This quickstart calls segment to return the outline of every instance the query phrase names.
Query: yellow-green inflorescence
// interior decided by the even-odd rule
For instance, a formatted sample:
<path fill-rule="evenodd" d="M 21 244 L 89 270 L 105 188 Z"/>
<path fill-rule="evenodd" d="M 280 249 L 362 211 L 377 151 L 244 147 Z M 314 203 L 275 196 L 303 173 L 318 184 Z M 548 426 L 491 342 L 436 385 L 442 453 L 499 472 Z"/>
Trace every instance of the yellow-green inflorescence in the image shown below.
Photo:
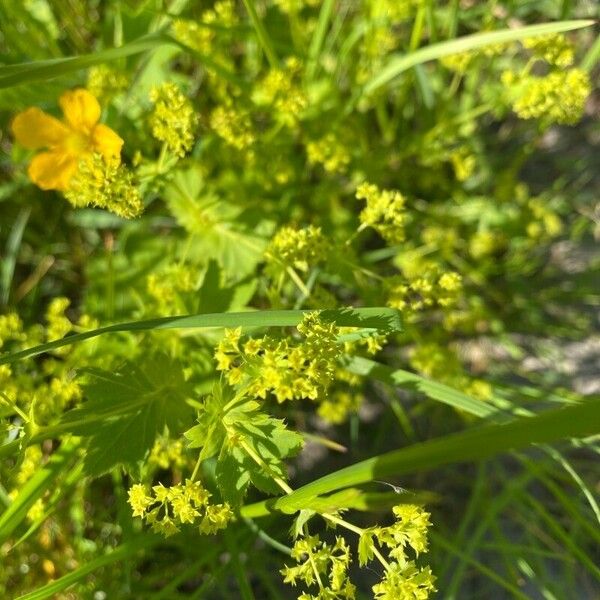
<path fill-rule="evenodd" d="M 320 164 L 327 173 L 345 172 L 350 161 L 351 157 L 347 147 L 334 133 L 329 133 L 317 140 L 309 141 L 306 145 L 307 156 L 309 164 L 313 165 Z"/>
<path fill-rule="evenodd" d="M 555 33 L 527 38 L 523 42 L 523 46 L 532 52 L 535 57 L 557 67 L 563 68 L 571 66 L 574 61 L 574 45 L 562 34 Z"/>
<path fill-rule="evenodd" d="M 227 503 L 217 504 L 210 504 L 211 495 L 200 482 L 188 479 L 182 485 L 181 483 L 166 487 L 161 484 L 153 486 L 151 490 L 142 484 L 134 484 L 129 490 L 128 494 L 134 517 L 141 517 L 156 533 L 161 533 L 167 537 L 176 533 L 180 530 L 180 526 L 186 524 L 197 524 L 201 534 L 212 534 L 226 527 L 234 517 L 233 511 Z"/>
<path fill-rule="evenodd" d="M 434 590 L 435 579 L 429 567 L 418 567 L 412 555 L 416 558 L 427 550 L 427 530 L 430 525 L 429 514 L 419 506 L 406 504 L 393 507 L 394 523 L 386 527 L 377 526 L 366 529 L 361 529 L 336 518 L 335 522 L 359 534 L 358 551 L 358 562 L 361 567 L 375 561 L 383 571 L 381 580 L 372 587 L 375 599 L 382 600 L 426 600 Z M 297 596 L 299 600 L 353 600 L 356 596 L 356 586 L 351 582 L 349 572 L 353 559 L 351 548 L 342 536 L 336 536 L 333 545 L 321 540 L 319 535 L 306 535 L 296 541 L 291 555 L 298 563 L 294 566 L 287 566 L 281 571 L 285 582 L 295 586 L 302 584 L 310 590 Z"/>
<path fill-rule="evenodd" d="M 298 81 L 302 68 L 301 62 L 295 57 L 289 57 L 285 62 L 283 68 L 272 68 L 257 85 L 253 93 L 253 101 L 260 107 L 270 107 L 273 111 L 273 116 L 276 121 L 291 128 L 296 126 L 308 104 L 308 100 Z"/>
<path fill-rule="evenodd" d="M 94 206 L 108 210 L 124 218 L 132 218 L 138 216 L 143 210 L 142 199 L 138 188 L 135 184 L 132 173 L 116 159 L 108 159 L 97 153 L 90 158 L 82 159 L 77 172 L 71 180 L 69 189 L 65 191 L 65 196 L 74 207 Z"/>
<path fill-rule="evenodd" d="M 265 257 L 270 265 L 277 265 L 285 268 L 290 267 L 305 272 L 325 259 L 329 248 L 329 244 L 320 227 L 310 225 L 304 228 L 297 228 L 293 226 L 284 226 L 279 229 L 271 241 L 265 253 Z"/>
<path fill-rule="evenodd" d="M 197 122 L 197 117 L 191 102 L 180 90 L 177 85 L 170 83 L 164 83 L 152 89 L 150 98 L 154 105 L 150 118 L 150 126 L 153 137 L 164 143 L 169 151 L 176 156 L 182 157 L 192 148 Z"/>
<path fill-rule="evenodd" d="M 437 267 L 432 266 L 418 274 L 391 277 L 386 283 L 388 291 L 388 305 L 408 314 L 413 314 L 427 308 L 436 307 L 445 308 L 456 304 L 462 292 L 462 278 L 457 272 L 443 272 Z"/>
<path fill-rule="evenodd" d="M 262 338 L 251 338 L 244 342 L 241 338 L 241 329 L 229 330 L 217 347 L 215 354 L 218 369 L 224 372 L 230 385 L 243 385 L 248 394 L 264 399 L 271 393 L 279 403 L 289 400 L 309 399 L 320 402 L 326 398 L 326 392 L 334 377 L 337 363 L 341 350 L 336 341 L 338 333 L 335 324 L 323 322 L 316 313 L 308 313 L 298 326 L 298 330 L 305 338 L 296 342 L 291 338 L 276 339 L 267 335 Z"/>
<path fill-rule="evenodd" d="M 255 136 L 249 114 L 246 112 L 237 108 L 223 106 L 221 105 L 214 109 L 210 116 L 210 127 L 229 145 L 239 150 L 249 149 L 255 142 Z"/>
<path fill-rule="evenodd" d="M 507 71 L 502 74 L 502 82 L 510 95 L 513 109 L 518 116 L 523 119 L 539 119 L 546 124 L 564 124 L 571 125 L 577 123 L 582 117 L 586 100 L 592 90 L 589 75 L 581 69 L 574 68 L 567 70 L 556 70 L 545 76 L 521 76 L 511 71 Z"/>
<path fill-rule="evenodd" d="M 360 214 L 361 228 L 372 227 L 390 244 L 397 244 L 405 240 L 404 228 L 406 219 L 405 198 L 399 191 L 391 190 L 380 190 L 375 184 L 363 183 L 356 189 L 356 198 L 366 201 L 366 205 Z"/>
<path fill-rule="evenodd" d="M 87 88 L 96 98 L 105 102 L 110 100 L 115 96 L 127 89 L 129 82 L 128 78 L 126 74 L 104 64 L 91 67 L 88 73 Z"/>

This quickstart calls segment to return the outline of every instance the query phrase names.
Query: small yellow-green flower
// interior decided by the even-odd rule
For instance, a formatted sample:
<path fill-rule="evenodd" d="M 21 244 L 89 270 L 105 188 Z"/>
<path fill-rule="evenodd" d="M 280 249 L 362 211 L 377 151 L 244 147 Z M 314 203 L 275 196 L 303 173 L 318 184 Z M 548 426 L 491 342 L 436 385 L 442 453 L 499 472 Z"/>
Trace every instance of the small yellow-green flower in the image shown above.
<path fill-rule="evenodd" d="M 35 156 L 28 167 L 28 174 L 33 183 L 45 190 L 66 190 L 82 159 L 90 157 L 96 152 L 108 159 L 119 159 L 123 140 L 109 127 L 100 123 L 101 109 L 97 99 L 85 89 L 74 89 L 62 94 L 59 101 L 64 117 L 63 122 L 35 107 L 31 107 L 16 115 L 12 123 L 12 132 L 17 142 L 26 148 L 33 150 L 46 149 Z"/>

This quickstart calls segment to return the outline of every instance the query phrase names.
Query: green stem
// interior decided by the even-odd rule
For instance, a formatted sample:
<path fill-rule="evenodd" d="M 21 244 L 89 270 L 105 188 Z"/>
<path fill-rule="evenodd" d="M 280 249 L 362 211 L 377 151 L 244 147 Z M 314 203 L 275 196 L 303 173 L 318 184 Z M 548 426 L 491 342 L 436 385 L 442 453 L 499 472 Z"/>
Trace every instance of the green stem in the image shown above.
<path fill-rule="evenodd" d="M 200 453 L 197 460 L 193 471 L 191 476 L 191 480 L 194 481 L 195 481 L 197 474 L 201 464 L 201 455 Z"/>
<path fill-rule="evenodd" d="M 249 456 L 262 468 L 266 471 L 286 494 L 290 494 L 294 491 L 283 479 L 273 472 L 269 466 L 254 450 L 244 439 L 240 440 L 240 445 Z"/>
<path fill-rule="evenodd" d="M 285 545 L 271 537 L 263 530 L 259 527 L 256 524 L 253 520 L 247 517 L 243 517 L 243 520 L 250 530 L 254 533 L 267 544 L 280 552 L 290 556 L 292 552 L 292 548 Z"/>
<path fill-rule="evenodd" d="M 245 7 L 249 15 L 257 35 L 259 42 L 263 49 L 271 67 L 272 68 L 277 68 L 279 63 L 278 59 L 269 37 L 260 18 L 257 13 L 253 0 L 242 0 Z"/>
<path fill-rule="evenodd" d="M 335 516 L 328 513 L 323 513 L 322 517 L 331 522 L 339 525 L 355 533 L 360 536 L 364 533 L 364 529 L 354 525 L 340 518 Z M 390 569 L 390 565 L 387 561 L 375 546 L 372 547 L 373 553 L 380 562 L 385 569 Z"/>

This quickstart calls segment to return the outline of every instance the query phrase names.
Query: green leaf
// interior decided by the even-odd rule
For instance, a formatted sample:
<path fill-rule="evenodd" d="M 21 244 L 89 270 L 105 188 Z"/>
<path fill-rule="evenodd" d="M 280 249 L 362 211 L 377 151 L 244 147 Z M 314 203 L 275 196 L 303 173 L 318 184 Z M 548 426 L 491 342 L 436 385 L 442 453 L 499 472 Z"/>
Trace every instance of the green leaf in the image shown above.
<path fill-rule="evenodd" d="M 385 66 L 369 81 L 364 85 L 363 94 L 370 94 L 414 66 L 450 55 L 468 51 L 494 44 L 505 43 L 545 34 L 568 31 L 590 26 L 594 24 L 594 20 L 572 20 L 534 25 L 523 27 L 475 34 L 448 41 L 430 45 L 404 55 L 393 55 Z"/>
<path fill-rule="evenodd" d="M 303 509 L 298 512 L 298 516 L 294 519 L 292 527 L 290 533 L 294 540 L 301 536 L 304 536 L 304 526 L 311 518 L 317 514 L 316 511 L 309 509 Z"/>
<path fill-rule="evenodd" d="M 218 454 L 215 470 L 216 481 L 224 499 L 236 506 L 240 504 L 250 483 L 262 491 L 275 495 L 280 490 L 274 478 L 286 479 L 285 459 L 295 454 L 302 446 L 303 436 L 287 429 L 282 421 L 260 412 L 260 404 L 241 395 L 237 396 L 232 388 L 215 383 L 212 394 L 205 399 L 199 412 L 198 424 L 184 433 L 191 447 L 201 447 L 200 461 L 204 461 Z"/>
<path fill-rule="evenodd" d="M 363 530 L 359 538 L 358 549 L 359 564 L 361 567 L 365 565 L 373 559 L 375 544 L 374 539 L 375 532 L 373 528 Z"/>
<path fill-rule="evenodd" d="M 120 464 L 133 468 L 137 462 L 143 459 L 154 443 L 156 436 L 163 433 L 166 427 L 173 436 L 179 436 L 192 415 L 192 409 L 186 402 L 190 390 L 182 375 L 182 367 L 163 356 L 146 358 L 142 366 L 127 364 L 117 374 L 96 370 L 87 370 L 92 382 L 84 386 L 84 396 L 88 399 L 81 407 L 66 413 L 59 426 L 64 431 L 87 437 L 87 449 L 84 465 L 85 474 L 97 476 Z"/>
<path fill-rule="evenodd" d="M 231 313 L 222 313 L 187 315 L 135 321 L 110 325 L 78 334 L 70 335 L 64 338 L 19 351 L 0 355 L 0 365 L 10 363 L 105 334 L 115 332 L 128 332 L 161 329 L 258 327 L 289 326 L 297 326 L 309 310 L 276 310 L 272 311 L 262 311 Z M 385 307 L 369 307 L 367 308 L 353 308 L 331 309 L 320 311 L 320 318 L 344 327 L 363 327 L 375 329 L 384 332 L 401 331 L 401 322 L 398 310 Z"/>
<path fill-rule="evenodd" d="M 165 189 L 165 199 L 170 210 L 181 226 L 194 235 L 190 243 L 190 254 L 206 259 L 215 258 L 229 276 L 243 277 L 253 272 L 257 264 L 262 260 L 267 243 L 272 230 L 272 224 L 266 221 L 253 219 L 253 214 L 220 199 L 205 187 L 202 176 L 197 168 L 192 168 L 186 171 L 177 172 L 172 181 Z"/>
<path fill-rule="evenodd" d="M 273 509 L 287 512 L 305 508 L 314 498 L 338 489 L 371 481 L 418 471 L 423 471 L 458 462 L 481 460 L 502 452 L 521 449 L 536 444 L 548 443 L 563 439 L 595 435 L 600 432 L 600 400 L 589 400 L 568 407 L 546 411 L 536 416 L 520 418 L 508 423 L 487 425 L 414 445 L 369 459 L 330 474 L 313 482 L 278 500 L 254 504 L 243 508 L 242 515 L 252 518 L 267 514 Z"/>

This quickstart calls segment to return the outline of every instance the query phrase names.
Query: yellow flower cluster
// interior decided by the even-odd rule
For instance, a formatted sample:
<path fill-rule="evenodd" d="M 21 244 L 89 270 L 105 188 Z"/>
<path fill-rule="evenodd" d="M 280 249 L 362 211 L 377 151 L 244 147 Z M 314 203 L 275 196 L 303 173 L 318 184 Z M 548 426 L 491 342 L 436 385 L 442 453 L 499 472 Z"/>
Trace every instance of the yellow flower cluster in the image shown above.
<path fill-rule="evenodd" d="M 153 111 L 150 116 L 150 124 L 153 137 L 165 144 L 169 151 L 182 158 L 192 147 L 197 123 L 197 118 L 190 100 L 183 94 L 174 83 L 164 83 L 152 89 L 150 98 L 154 105 Z"/>
<path fill-rule="evenodd" d="M 318 140 L 307 142 L 306 147 L 308 161 L 310 165 L 318 164 L 322 165 L 326 172 L 331 173 L 339 172 L 344 173 L 351 159 L 349 151 L 339 140 L 337 136 L 332 133 L 329 133 Z"/>
<path fill-rule="evenodd" d="M 271 69 L 267 74 L 258 84 L 253 93 L 253 100 L 259 106 L 271 106 L 274 110 L 276 120 L 289 127 L 295 127 L 308 103 L 307 97 L 300 87 L 297 81 L 302 70 L 300 61 L 294 57 L 286 59 L 284 68 Z"/>
<path fill-rule="evenodd" d="M 88 73 L 87 84 L 87 88 L 92 95 L 104 101 L 108 101 L 120 93 L 126 90 L 129 82 L 126 74 L 104 64 L 91 67 Z"/>
<path fill-rule="evenodd" d="M 49 389 L 53 401 L 52 406 L 53 410 L 57 408 L 63 409 L 70 404 L 81 400 L 82 396 L 82 390 L 80 386 L 75 380 L 64 377 L 53 377 L 50 382 Z"/>
<path fill-rule="evenodd" d="M 247 112 L 222 105 L 214 109 L 210 116 L 210 127 L 222 138 L 230 145 L 239 150 L 243 150 L 248 148 L 254 144 L 255 138 L 250 118 Z"/>
<path fill-rule="evenodd" d="M 413 599 L 426 600 L 435 589 L 434 585 L 435 579 L 429 567 L 418 568 L 414 561 L 410 560 L 407 551 L 410 547 L 417 556 L 428 549 L 427 530 L 431 524 L 428 513 L 418 506 L 406 504 L 393 507 L 393 511 L 396 521 L 388 527 L 375 527 L 364 530 L 359 547 L 363 549 L 362 565 L 374 557 L 374 539 L 383 548 L 387 548 L 389 556 L 392 560 L 386 566 L 382 580 L 373 586 L 374 598 L 380 600 Z"/>
<path fill-rule="evenodd" d="M 273 0 L 273 4 L 282 12 L 286 14 L 296 14 L 300 12 L 303 8 L 307 7 L 309 8 L 319 6 L 321 0 Z"/>
<path fill-rule="evenodd" d="M 366 206 L 361 212 L 359 217 L 361 224 L 361 228 L 372 227 L 390 244 L 398 244 L 405 240 L 404 226 L 406 221 L 405 198 L 399 191 L 391 190 L 380 190 L 375 184 L 363 183 L 356 189 L 356 198 L 366 200 Z"/>
<path fill-rule="evenodd" d="M 156 440 L 147 458 L 148 465 L 165 470 L 172 467 L 182 469 L 188 463 L 185 453 L 184 442 L 180 439 L 175 440 L 162 436 Z"/>
<path fill-rule="evenodd" d="M 533 239 L 550 238 L 558 236 L 563 231 L 563 225 L 559 215 L 551 209 L 543 198 L 533 198 L 528 201 L 528 206 L 534 219 L 528 223 L 526 230 L 529 237 Z"/>
<path fill-rule="evenodd" d="M 143 484 L 133 484 L 128 493 L 128 501 L 133 511 L 133 516 L 141 517 L 156 533 L 161 533 L 167 537 L 178 532 L 181 524 L 193 524 L 199 521 L 199 531 L 203 534 L 212 534 L 226 527 L 234 517 L 233 513 L 228 503 L 211 505 L 209 502 L 211 494 L 204 488 L 200 482 L 188 479 L 184 484 L 177 484 L 167 488 L 161 484 L 153 486 L 151 492 Z"/>
<path fill-rule="evenodd" d="M 548 63 L 557 67 L 564 68 L 572 65 L 574 60 L 574 48 L 572 43 L 568 40 L 564 34 L 553 33 L 550 34 L 528 38 L 523 41 L 523 46 L 532 51 L 535 56 Z"/>
<path fill-rule="evenodd" d="M 507 242 L 504 232 L 495 230 L 482 229 L 473 233 L 469 240 L 468 245 L 469 252 L 473 258 L 479 259 L 483 257 L 492 255 L 504 249 Z"/>
<path fill-rule="evenodd" d="M 459 274 L 452 272 L 441 273 L 437 267 L 430 267 L 420 274 L 409 278 L 405 277 L 391 277 L 387 284 L 388 292 L 388 305 L 399 310 L 411 313 L 435 306 L 445 308 L 456 303 L 462 291 L 462 280 Z"/>
<path fill-rule="evenodd" d="M 68 333 L 72 330 L 73 326 L 70 320 L 66 317 L 65 312 L 70 304 L 70 300 L 65 297 L 58 297 L 53 299 L 48 306 L 45 315 L 47 324 L 46 329 L 47 341 L 51 341 L 63 338 Z"/>
<path fill-rule="evenodd" d="M 240 21 L 235 10 L 235 3 L 231 0 L 219 0 L 214 4 L 213 8 L 203 12 L 199 20 L 195 21 L 179 19 L 175 20 L 172 26 L 173 35 L 178 40 L 201 53 L 208 55 L 214 54 L 213 50 L 213 46 L 218 30 L 210 26 L 216 24 L 220 28 L 227 28 L 235 25 Z"/>
<path fill-rule="evenodd" d="M 343 524 L 359 535 L 358 556 L 360 567 L 376 559 L 384 569 L 382 580 L 372 587 L 375 599 L 382 600 L 426 600 L 434 590 L 435 579 L 429 567 L 419 568 L 409 556 L 409 548 L 416 556 L 427 551 L 427 530 L 430 525 L 429 514 L 420 507 L 409 504 L 394 506 L 395 523 L 386 527 L 377 526 L 366 529 L 357 528 L 337 518 L 336 523 Z M 336 536 L 335 543 L 331 545 L 321 540 L 319 536 L 306 534 L 295 542 L 291 555 L 297 563 L 294 567 L 287 566 L 281 570 L 285 582 L 295 586 L 300 582 L 308 587 L 319 586 L 316 595 L 306 592 L 298 596 L 299 600 L 355 600 L 356 589 L 349 576 L 352 559 L 351 549 L 342 536 Z M 382 556 L 384 549 L 389 557 Z"/>
<path fill-rule="evenodd" d="M 297 330 L 304 336 L 303 340 L 296 342 L 290 338 L 276 339 L 265 335 L 262 339 L 252 338 L 241 344 L 241 330 L 228 330 L 216 349 L 215 356 L 218 370 L 225 371 L 228 382 L 233 385 L 243 385 L 247 394 L 264 399 L 270 394 L 274 395 L 279 403 L 289 400 L 309 399 L 321 402 L 326 396 L 326 392 L 333 380 L 337 363 L 341 350 L 336 342 L 338 331 L 334 323 L 325 323 L 319 318 L 318 313 L 306 313 Z"/>
<path fill-rule="evenodd" d="M 9 313 L 4 315 L 0 315 L 0 349 L 6 342 L 22 340 L 24 337 L 23 328 L 23 324 L 19 316 L 15 313 Z"/>
<path fill-rule="evenodd" d="M 152 273 L 147 277 L 147 288 L 148 292 L 156 301 L 161 312 L 165 314 L 171 314 L 183 308 L 178 301 L 178 294 L 195 290 L 198 283 L 198 274 L 188 266 L 180 264 L 176 264 L 168 267 L 160 272 Z"/>
<path fill-rule="evenodd" d="M 412 560 L 404 563 L 398 562 L 392 562 L 389 567 L 385 572 L 381 582 L 373 586 L 374 600 L 425 600 L 429 598 L 430 594 L 436 591 L 435 584 L 435 578 L 432 573 L 430 567 L 418 568 Z"/>
<path fill-rule="evenodd" d="M 82 160 L 76 173 L 71 180 L 69 187 L 64 193 L 66 199 L 75 207 L 94 206 L 105 209 L 123 218 L 127 219 L 139 216 L 143 209 L 142 199 L 139 190 L 135 184 L 132 173 L 116 159 L 108 159 L 96 152 L 91 158 L 87 158 Z"/>
<path fill-rule="evenodd" d="M 476 157 L 467 147 L 462 147 L 455 150 L 450 153 L 450 161 L 454 170 L 455 174 L 457 180 L 462 182 L 467 180 L 474 172 L 476 165 Z"/>
<path fill-rule="evenodd" d="M 513 111 L 522 119 L 538 118 L 548 124 L 554 123 L 563 124 L 575 124 L 582 118 L 585 102 L 591 91 L 591 86 L 588 74 L 583 70 L 575 68 L 564 71 L 554 71 L 543 77 L 529 76 L 521 80 L 515 73 L 509 71 L 502 73 L 502 81 L 507 90 L 516 90 L 516 95 L 512 100 Z"/>
<path fill-rule="evenodd" d="M 477 54 L 474 52 L 462 52 L 445 56 L 440 59 L 441 64 L 449 70 L 460 74 L 465 74 Z"/>
<path fill-rule="evenodd" d="M 328 394 L 326 398 L 320 403 L 316 413 L 326 422 L 334 425 L 338 425 L 345 422 L 351 414 L 356 414 L 363 403 L 364 398 L 362 394 L 343 390 L 334 390 Z"/>
<path fill-rule="evenodd" d="M 328 544 L 320 539 L 318 535 L 301 537 L 296 541 L 292 550 L 291 557 L 296 560 L 298 564 L 292 567 L 286 566 L 280 571 L 284 578 L 284 582 L 296 586 L 299 580 L 307 586 L 319 585 L 319 595 L 304 593 L 299 596 L 299 600 L 318 600 L 326 598 L 330 600 L 351 600 L 355 598 L 356 587 L 350 582 L 348 570 L 351 562 L 350 548 L 342 536 L 337 536 L 333 545 Z"/>
<path fill-rule="evenodd" d="M 328 241 L 323 234 L 321 228 L 313 225 L 300 229 L 289 226 L 285 226 L 280 228 L 271 241 L 265 253 L 265 257 L 268 262 L 297 269 L 305 272 L 326 258 L 329 247 Z"/>

